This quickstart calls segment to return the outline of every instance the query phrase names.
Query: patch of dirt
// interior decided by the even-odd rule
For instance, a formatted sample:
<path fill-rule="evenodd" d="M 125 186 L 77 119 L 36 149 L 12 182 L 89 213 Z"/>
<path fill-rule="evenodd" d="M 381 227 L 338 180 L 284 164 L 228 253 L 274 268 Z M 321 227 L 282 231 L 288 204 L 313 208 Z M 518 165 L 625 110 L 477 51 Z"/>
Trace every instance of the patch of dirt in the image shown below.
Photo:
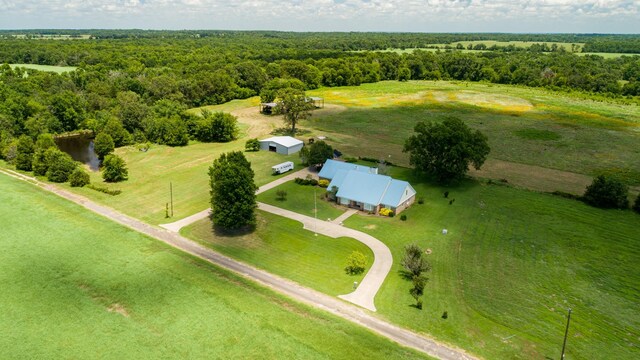
<path fill-rule="evenodd" d="M 378 226 L 374 224 L 370 224 L 363 227 L 366 229 L 376 229 L 377 227 Z"/>
<path fill-rule="evenodd" d="M 506 179 L 509 184 L 538 191 L 546 192 L 561 191 L 574 194 L 582 194 L 587 186 L 591 183 L 592 178 L 587 175 L 568 172 L 531 165 L 522 164 L 499 160 L 491 159 L 486 161 L 481 170 L 476 170 L 471 168 L 469 174 L 476 177 L 495 179 Z"/>
<path fill-rule="evenodd" d="M 521 98 L 498 94 L 483 93 L 471 91 L 448 92 L 438 91 L 434 91 L 432 94 L 434 100 L 440 102 L 459 102 L 471 105 L 511 112 L 525 112 L 533 110 L 534 108 L 533 104 L 526 100 Z"/>
<path fill-rule="evenodd" d="M 115 303 L 107 307 L 107 311 L 117 313 L 125 317 L 129 317 L 130 316 L 127 310 L 121 304 Z"/>

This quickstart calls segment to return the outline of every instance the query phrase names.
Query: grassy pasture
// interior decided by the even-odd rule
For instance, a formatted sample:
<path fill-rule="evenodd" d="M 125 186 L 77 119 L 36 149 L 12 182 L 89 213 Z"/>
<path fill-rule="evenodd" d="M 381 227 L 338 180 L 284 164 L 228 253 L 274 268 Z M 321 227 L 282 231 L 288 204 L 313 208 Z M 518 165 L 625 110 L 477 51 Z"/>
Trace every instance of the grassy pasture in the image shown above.
<path fill-rule="evenodd" d="M 183 229 L 182 234 L 224 254 L 325 293 L 334 296 L 351 293 L 354 280 L 360 282 L 364 275 L 351 276 L 345 273 L 346 259 L 352 251 L 359 251 L 366 255 L 370 266 L 373 260 L 373 255 L 369 248 L 357 241 L 349 238 L 341 238 L 335 239 L 320 235 L 316 236 L 310 231 L 303 229 L 302 225 L 298 222 L 265 212 L 259 211 L 256 231 L 249 234 L 228 235 L 216 234 L 212 229 L 212 222 L 208 219 L 202 220 Z"/>
<path fill-rule="evenodd" d="M 244 140 L 240 140 L 228 143 L 193 143 L 185 147 L 173 147 L 154 145 L 146 152 L 139 151 L 133 146 L 116 149 L 117 154 L 123 157 L 129 169 L 129 178 L 126 182 L 108 184 L 103 181 L 99 172 L 90 173 L 92 183 L 106 188 L 123 190 L 120 195 L 112 196 L 86 188 L 68 188 L 75 192 L 116 209 L 124 213 L 152 224 L 171 222 L 198 212 L 210 206 L 208 169 L 214 159 L 224 152 L 244 149 Z M 298 163 L 300 158 L 296 155 L 285 156 L 269 152 L 261 151 L 244 153 L 254 169 L 256 185 L 260 186 L 277 179 L 278 175 L 272 175 L 271 166 L 278 163 L 289 160 Z M 173 187 L 174 209 L 174 218 L 165 219 L 165 204 L 170 201 L 169 185 L 170 181 Z"/>
<path fill-rule="evenodd" d="M 258 195 L 258 201 L 289 210 L 305 215 L 314 217 L 314 206 L 317 206 L 317 218 L 322 220 L 333 219 L 337 218 L 346 211 L 345 207 L 336 206 L 322 199 L 327 189 L 317 187 L 300 185 L 291 181 L 283 184 Z M 279 189 L 287 192 L 286 201 L 279 200 L 276 193 Z M 314 203 L 314 195 L 317 199 Z"/>
<path fill-rule="evenodd" d="M 10 64 L 11 68 L 18 68 L 18 67 L 36 70 L 40 71 L 60 73 L 71 72 L 76 70 L 76 67 L 68 66 L 56 66 L 48 65 L 26 64 Z"/>
<path fill-rule="evenodd" d="M 100 217 L 29 184 L 0 175 L 0 217 L 3 230 L 0 234 L 0 346 L 4 358 L 100 358 L 111 359 L 134 358 L 258 358 L 280 359 L 301 358 L 322 359 L 331 358 L 352 359 L 356 350 L 358 356 L 377 359 L 424 357 L 343 320 L 293 302 L 273 292 Z"/>
<path fill-rule="evenodd" d="M 377 299 L 379 313 L 389 320 L 451 342 L 489 358 L 556 358 L 562 343 L 567 308 L 573 308 L 572 326 L 569 339 L 568 357 L 575 359 L 632 359 L 640 356 L 640 314 L 637 310 L 637 302 L 640 295 L 640 272 L 637 266 L 640 256 L 639 230 L 640 216 L 629 211 L 595 209 L 577 201 L 501 186 L 469 182 L 446 188 L 426 184 L 414 178 L 408 169 L 393 168 L 392 176 L 408 179 L 420 195 L 425 197 L 425 205 L 416 204 L 406 211 L 407 221 L 367 216 L 351 216 L 344 225 L 369 233 L 385 242 L 391 248 L 394 258 L 393 274 L 400 270 L 400 262 L 405 244 L 414 243 L 432 250 L 429 260 L 433 266 L 425 293 L 425 311 L 419 312 L 409 306 L 413 301 L 408 292 L 410 284 L 396 275 L 388 277 Z M 450 191 L 449 200 L 443 197 L 443 191 Z M 440 317 L 447 310 L 449 317 L 446 321 Z M 442 228 L 448 229 L 448 235 L 442 235 Z"/>
<path fill-rule="evenodd" d="M 492 149 L 490 159 L 533 165 L 591 176 L 604 171 L 625 173 L 630 184 L 640 185 L 640 114 L 637 106 L 600 102 L 575 98 L 568 95 L 538 89 L 470 83 L 416 81 L 407 83 L 384 82 L 357 87 L 325 88 L 309 92 L 315 96 L 323 96 L 326 102 L 346 106 L 346 111 L 313 117 L 301 125 L 313 130 L 315 134 L 327 136 L 333 145 L 347 154 L 389 158 L 393 163 L 408 165 L 408 156 L 402 152 L 402 146 L 418 121 L 439 120 L 446 116 L 459 117 L 472 127 L 480 130 L 487 135 Z"/>

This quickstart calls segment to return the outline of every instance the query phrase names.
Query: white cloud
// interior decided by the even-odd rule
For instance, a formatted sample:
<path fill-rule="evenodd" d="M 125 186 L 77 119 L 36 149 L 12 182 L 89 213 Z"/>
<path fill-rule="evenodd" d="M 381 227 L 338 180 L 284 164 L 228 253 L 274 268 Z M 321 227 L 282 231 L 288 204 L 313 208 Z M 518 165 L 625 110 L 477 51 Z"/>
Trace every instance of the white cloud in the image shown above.
<path fill-rule="evenodd" d="M 640 32 L 640 0 L 405 0 L 245 0 L 235 1 L 201 0 L 0 0 L 0 27 L 5 29 L 18 28 L 126 28 L 191 29 L 266 29 L 308 31 L 322 30 L 355 31 L 449 31 L 554 32 Z"/>

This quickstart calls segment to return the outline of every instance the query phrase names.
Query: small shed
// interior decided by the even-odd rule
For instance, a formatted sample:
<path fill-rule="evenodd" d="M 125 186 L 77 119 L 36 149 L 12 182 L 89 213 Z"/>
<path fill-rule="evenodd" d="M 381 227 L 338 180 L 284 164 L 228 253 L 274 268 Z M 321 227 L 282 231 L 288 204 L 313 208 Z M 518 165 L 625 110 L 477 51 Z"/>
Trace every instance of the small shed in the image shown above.
<path fill-rule="evenodd" d="M 260 140 L 260 149 L 275 152 L 280 154 L 287 155 L 293 154 L 298 152 L 303 148 L 304 142 L 289 136 L 277 136 L 269 138 Z"/>
<path fill-rule="evenodd" d="M 270 102 L 266 103 L 261 103 L 260 106 L 260 113 L 266 114 L 268 115 L 272 114 L 274 109 L 278 104 L 275 102 Z"/>
<path fill-rule="evenodd" d="M 324 108 L 324 99 L 320 97 L 308 97 L 307 100 L 313 104 L 315 108 Z"/>

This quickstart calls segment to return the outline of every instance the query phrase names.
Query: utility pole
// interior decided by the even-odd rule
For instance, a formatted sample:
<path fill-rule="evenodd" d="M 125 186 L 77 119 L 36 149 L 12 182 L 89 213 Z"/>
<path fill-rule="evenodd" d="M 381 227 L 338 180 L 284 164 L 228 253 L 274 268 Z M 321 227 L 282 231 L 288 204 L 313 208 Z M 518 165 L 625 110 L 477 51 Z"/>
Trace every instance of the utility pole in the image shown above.
<path fill-rule="evenodd" d="M 172 182 L 170 182 L 170 195 L 171 211 L 171 216 L 172 218 L 174 214 L 173 209 L 173 199 L 172 186 Z"/>
<path fill-rule="evenodd" d="M 564 360 L 565 356 L 565 351 L 567 339 L 569 328 L 571 316 L 572 309 L 570 307 L 568 310 L 568 314 L 566 328 L 564 338 L 563 346 L 562 348 L 562 352 L 560 360 Z"/>
<path fill-rule="evenodd" d="M 317 199 L 315 186 L 314 188 L 314 236 L 317 236 Z"/>

